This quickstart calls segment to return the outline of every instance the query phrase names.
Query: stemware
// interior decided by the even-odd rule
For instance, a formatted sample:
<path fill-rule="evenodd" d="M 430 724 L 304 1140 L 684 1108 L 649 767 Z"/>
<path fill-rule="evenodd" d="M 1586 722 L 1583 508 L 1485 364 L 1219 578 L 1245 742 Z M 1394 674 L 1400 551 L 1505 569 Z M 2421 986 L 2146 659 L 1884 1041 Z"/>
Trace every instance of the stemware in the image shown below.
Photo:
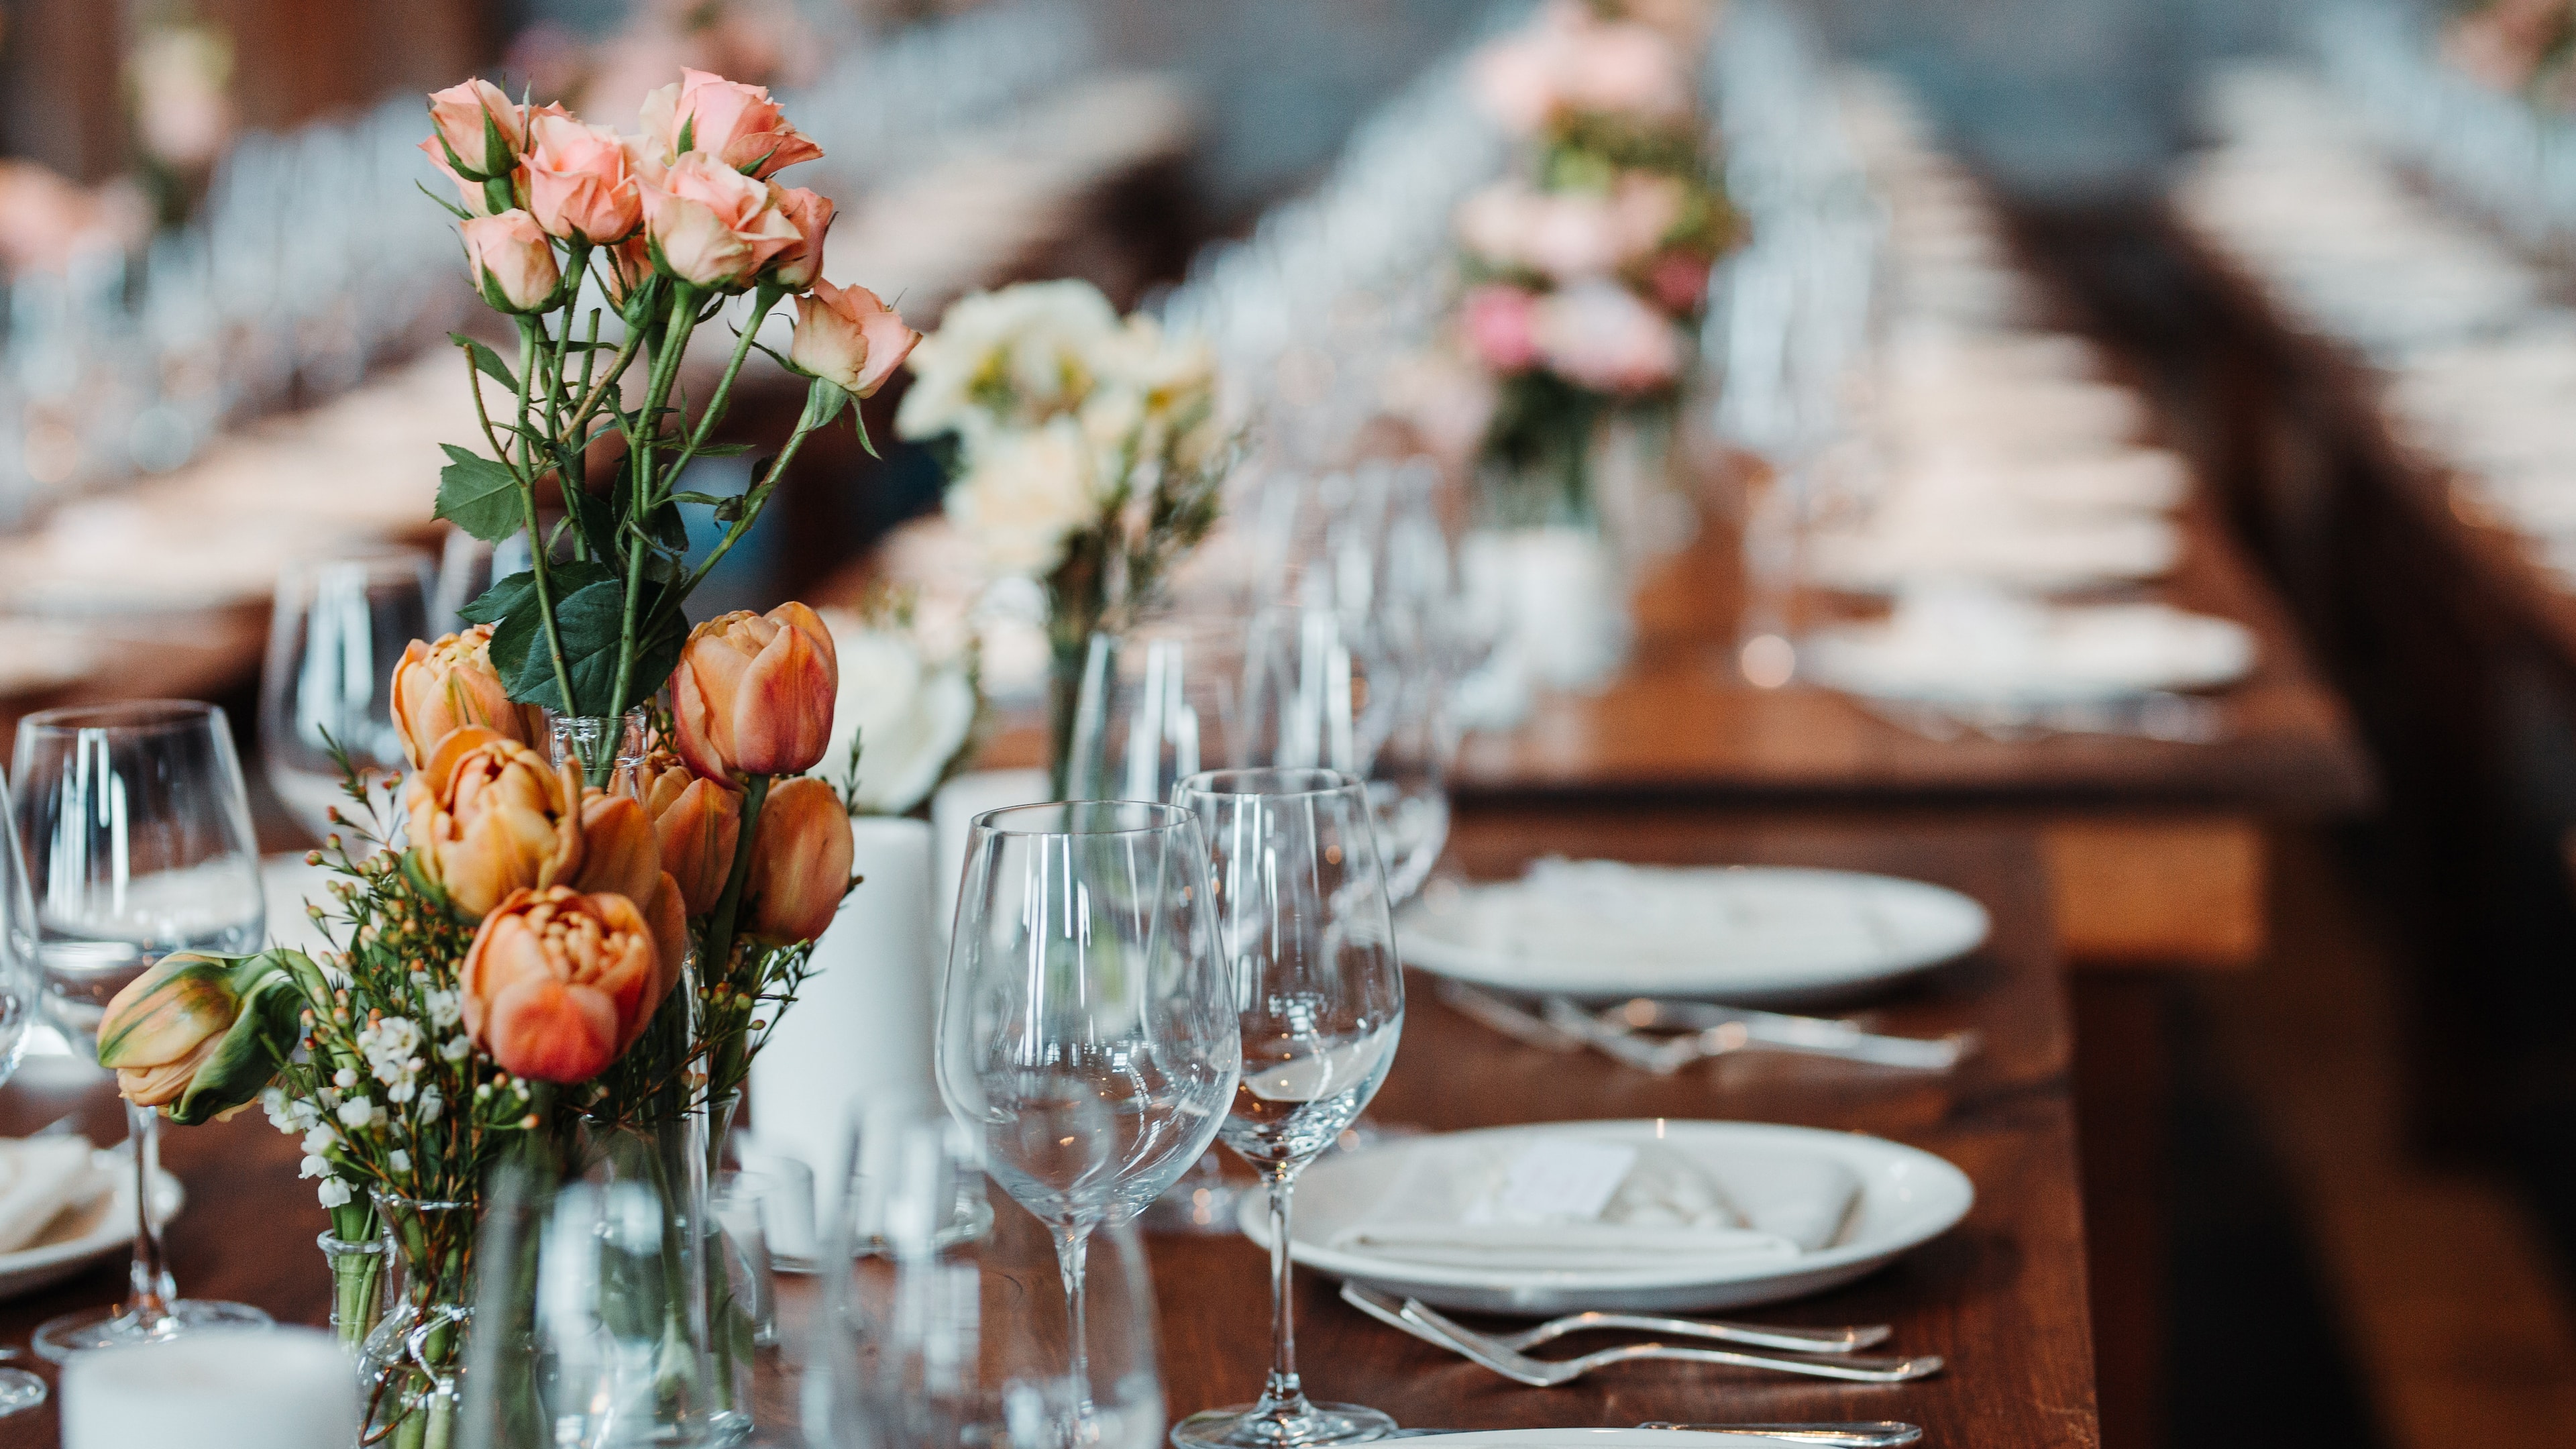
<path fill-rule="evenodd" d="M 939 1017 L 937 1078 L 948 1107 L 982 1149 L 988 1172 L 1053 1234 L 1072 1319 L 1075 1357 L 1083 1345 L 1085 1244 L 1104 1223 L 1124 1223 L 1172 1185 L 1205 1152 L 1235 1091 L 1242 1057 L 1232 986 L 1211 909 L 1210 858 L 1196 818 L 1168 804 L 1092 801 L 1018 807 L 981 814 L 972 828 Z"/>
<path fill-rule="evenodd" d="M 1387 894 L 1365 784 L 1345 773 L 1314 769 L 1213 771 L 1182 782 L 1175 799 L 1203 822 L 1212 853 L 1221 935 L 1231 962 L 1245 1064 L 1221 1138 L 1263 1175 L 1269 1192 L 1273 1301 L 1273 1367 L 1257 1404 L 1195 1413 L 1174 1428 L 1177 1443 L 1232 1449 L 1347 1444 L 1383 1438 L 1396 1430 L 1392 1418 L 1374 1408 L 1310 1402 L 1301 1386 L 1294 1357 L 1290 1220 L 1296 1176 L 1358 1118 L 1392 1064 L 1402 1027 L 1403 991 Z"/>
<path fill-rule="evenodd" d="M 0 1084 L 12 1076 L 23 1055 L 32 1013 L 31 991 L 9 939 L 14 931 L 0 931 Z M 13 831 L 0 828 L 0 919 L 13 927 L 24 909 L 23 885 Z M 0 1418 L 40 1405 L 49 1392 L 43 1379 L 22 1369 L 0 1368 Z M 6 772 L 0 772 L 0 821 L 8 820 L 10 812 Z"/>
<path fill-rule="evenodd" d="M 144 701 L 39 712 L 20 722 L 13 767 L 18 793 L 13 817 L 29 882 L 11 924 L 12 946 L 33 971 L 43 1010 L 57 1028 L 95 1054 L 100 1016 L 117 991 L 172 951 L 242 954 L 259 950 L 265 921 L 257 853 L 241 770 L 222 709 L 194 701 Z M 134 1160 L 137 1227 L 129 1300 L 121 1306 L 60 1316 L 37 1329 L 36 1351 L 57 1362 L 85 1350 L 163 1339 L 200 1328 L 267 1325 L 269 1315 L 245 1304 L 179 1298 L 165 1263 L 151 1196 L 157 1176 L 157 1112 L 127 1104 L 129 1144 Z"/>
<path fill-rule="evenodd" d="M 268 783 L 318 842 L 333 832 L 332 810 L 349 804 L 337 750 L 372 783 L 405 766 L 402 736 L 393 716 L 389 680 L 409 641 L 430 636 L 431 567 L 426 556 L 406 549 L 299 563 L 283 572 L 277 588 L 263 673 L 259 725 L 262 761 Z"/>
<path fill-rule="evenodd" d="M 991 1190 L 970 1136 L 952 1119 L 929 1119 L 896 1106 L 865 1113 L 851 1159 L 856 1165 L 834 1219 L 823 1300 L 806 1356 L 802 1417 L 808 1442 L 824 1449 L 927 1449 L 966 1445 L 1011 1449 L 1154 1449 L 1165 1427 L 1155 1345 L 1152 1287 L 1132 1224 L 1105 1222 L 1092 1233 L 1086 1304 L 1078 1313 L 1061 1292 L 1047 1230 L 1027 1213 L 1001 1205 L 985 1233 L 958 1233 L 951 1228 L 961 1196 L 982 1202 Z M 1092 1103 L 1093 1133 L 1107 1131 Z"/>

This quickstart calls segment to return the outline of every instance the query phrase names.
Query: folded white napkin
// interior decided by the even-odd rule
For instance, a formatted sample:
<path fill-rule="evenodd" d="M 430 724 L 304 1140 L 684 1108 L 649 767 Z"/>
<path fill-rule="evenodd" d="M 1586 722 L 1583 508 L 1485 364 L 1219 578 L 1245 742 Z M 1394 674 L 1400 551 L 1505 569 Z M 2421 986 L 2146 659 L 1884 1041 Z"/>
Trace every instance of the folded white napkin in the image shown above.
<path fill-rule="evenodd" d="M 1705 1155 L 1670 1143 L 1615 1141 L 1559 1132 L 1505 1143 L 1464 1141 L 1418 1146 L 1380 1201 L 1328 1240 L 1335 1249 L 1421 1264 L 1515 1271 L 1606 1271 L 1790 1260 L 1838 1239 L 1859 1195 L 1859 1181 L 1840 1161 L 1804 1154 L 1735 1151 Z"/>
<path fill-rule="evenodd" d="M 114 1175 L 96 1166 L 92 1145 L 76 1135 L 0 1141 L 0 1252 L 14 1252 L 33 1244 L 64 1211 L 93 1202 L 114 1187 Z"/>

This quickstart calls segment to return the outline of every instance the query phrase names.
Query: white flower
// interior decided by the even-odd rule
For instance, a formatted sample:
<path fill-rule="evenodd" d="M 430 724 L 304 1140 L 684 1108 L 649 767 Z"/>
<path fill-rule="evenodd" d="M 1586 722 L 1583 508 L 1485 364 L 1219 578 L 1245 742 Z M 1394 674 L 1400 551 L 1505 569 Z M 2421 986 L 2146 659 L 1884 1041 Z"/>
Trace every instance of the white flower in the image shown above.
<path fill-rule="evenodd" d="M 827 608 L 821 612 L 833 638 L 839 669 L 839 691 L 834 710 L 832 741 L 822 761 L 809 774 L 829 780 L 841 779 L 854 738 L 861 749 L 854 809 L 859 813 L 900 815 L 928 796 L 969 739 L 976 711 L 975 687 L 962 660 L 933 665 L 912 631 L 896 626 L 875 627 L 855 612 Z"/>
<path fill-rule="evenodd" d="M 1095 474 L 1095 452 L 1072 417 L 1058 417 L 1038 429 L 1000 436 L 970 449 L 970 470 L 947 491 L 945 506 L 951 521 L 979 547 L 988 569 L 997 574 L 1045 575 L 1060 563 L 1068 536 L 1098 521 L 1102 502 Z"/>
<path fill-rule="evenodd" d="M 433 1124 L 439 1119 L 443 1108 L 443 1098 L 434 1085 L 422 1090 L 414 1114 L 415 1120 L 422 1126 Z"/>
<path fill-rule="evenodd" d="M 328 1209 L 336 1208 L 352 1201 L 353 1193 L 346 1183 L 335 1177 L 325 1179 L 317 1190 L 317 1196 L 322 1206 Z"/>
<path fill-rule="evenodd" d="M 471 1038 L 463 1033 L 458 1033 L 439 1046 L 439 1053 L 444 1060 L 451 1062 L 461 1061 L 470 1051 L 472 1046 Z"/>
<path fill-rule="evenodd" d="M 332 1079 L 335 1085 L 344 1090 L 354 1087 L 358 1081 L 358 1075 L 354 1068 L 342 1067 L 335 1072 Z"/>
<path fill-rule="evenodd" d="M 329 1176 L 333 1170 L 328 1161 L 317 1155 L 307 1155 L 301 1159 L 299 1166 L 299 1179 L 305 1179 Z"/>
<path fill-rule="evenodd" d="M 455 1026 L 462 1018 L 461 992 L 453 989 L 434 989 L 423 992 L 432 1027 L 442 1030 Z"/>
<path fill-rule="evenodd" d="M 1019 284 L 961 299 L 947 309 L 940 328 L 917 345 L 907 362 L 916 376 L 897 412 L 897 430 L 902 437 L 921 438 L 954 432 L 972 447 L 995 431 L 1024 429 L 1079 406 L 1098 374 L 1098 350 L 1120 331 L 1118 315 L 1098 289 L 1077 279 Z"/>
<path fill-rule="evenodd" d="M 1683 363 L 1682 338 L 1673 323 L 1622 286 L 1609 282 L 1587 282 L 1540 298 L 1533 319 L 1533 335 L 1548 366 L 1567 380 L 1597 392 L 1619 394 L 1650 392 L 1672 381 Z"/>
<path fill-rule="evenodd" d="M 384 1017 L 357 1032 L 357 1040 L 375 1078 L 380 1082 L 390 1085 L 400 1080 L 410 1070 L 409 1061 L 421 1043 L 422 1035 L 418 1027 L 406 1017 Z"/>
<path fill-rule="evenodd" d="M 340 1141 L 338 1134 L 327 1124 L 316 1123 L 303 1134 L 301 1148 L 304 1153 L 318 1155 L 328 1150 Z"/>
<path fill-rule="evenodd" d="M 390 1151 L 387 1156 L 387 1165 L 395 1172 L 409 1172 L 413 1164 L 407 1151 L 398 1148 Z"/>
<path fill-rule="evenodd" d="M 353 1097 L 341 1103 L 336 1115 L 343 1125 L 353 1130 L 366 1128 L 374 1119 L 375 1109 L 373 1102 L 365 1097 Z"/>
<path fill-rule="evenodd" d="M 419 1089 L 417 1083 L 408 1076 L 388 1086 L 387 1091 L 388 1100 L 397 1105 L 410 1103 Z"/>

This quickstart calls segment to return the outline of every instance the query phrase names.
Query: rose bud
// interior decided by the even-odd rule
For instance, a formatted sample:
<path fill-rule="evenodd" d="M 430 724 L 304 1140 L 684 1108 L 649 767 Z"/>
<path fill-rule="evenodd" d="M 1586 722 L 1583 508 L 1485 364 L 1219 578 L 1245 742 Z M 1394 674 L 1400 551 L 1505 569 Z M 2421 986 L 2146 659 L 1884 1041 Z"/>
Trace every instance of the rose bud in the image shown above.
<path fill-rule="evenodd" d="M 639 232 L 623 243 L 603 251 L 601 255 L 604 263 L 603 285 L 610 303 L 623 311 L 634 294 L 653 274 L 650 243 L 646 236 Z"/>
<path fill-rule="evenodd" d="M 748 286 L 772 259 L 802 239 L 794 223 L 776 207 L 768 186 L 694 152 L 675 161 L 657 182 L 641 182 L 645 229 L 658 269 L 694 286 L 732 290 Z"/>
<path fill-rule="evenodd" d="M 138 1106 L 163 1108 L 174 1120 L 192 1124 L 239 1108 L 257 1095 L 296 1040 L 303 1000 L 276 952 L 233 958 L 181 951 L 164 957 L 114 995 L 99 1023 L 98 1062 L 117 1071 L 119 1093 Z"/>
<path fill-rule="evenodd" d="M 580 814 L 583 843 L 581 868 L 566 882 L 578 892 L 620 894 L 640 904 L 649 901 L 664 873 L 652 819 L 636 799 L 589 789 L 585 794 Z"/>
<path fill-rule="evenodd" d="M 584 125 L 567 117 L 547 115 L 536 117 L 529 127 L 530 147 L 527 160 L 529 210 L 546 234 L 570 241 L 601 245 L 619 242 L 641 225 L 641 200 L 624 143 L 610 129 Z"/>
<path fill-rule="evenodd" d="M 896 312 L 863 286 L 838 287 L 817 277 L 809 295 L 797 297 L 798 317 L 791 342 L 790 363 L 810 375 L 827 380 L 859 398 L 871 397 L 920 342 L 923 335 L 909 328 Z"/>
<path fill-rule="evenodd" d="M 739 610 L 697 626 L 690 634 L 671 680 L 676 742 L 679 753 L 697 773 L 725 781 L 757 775 L 799 774 L 819 761 L 827 747 L 838 675 L 835 650 L 827 627 L 809 607 L 790 601 L 764 615 Z"/>
<path fill-rule="evenodd" d="M 482 918 L 514 890 L 547 887 L 572 878 L 581 868 L 584 852 L 578 766 L 569 760 L 558 769 L 527 746 L 487 728 L 469 726 L 450 732 L 406 783 L 407 829 L 420 870 L 468 916 Z"/>
<path fill-rule="evenodd" d="M 683 68 L 683 82 L 656 90 L 644 102 L 642 120 L 645 142 L 672 158 L 686 151 L 701 154 L 736 172 L 763 179 L 785 167 L 823 156 L 822 148 L 789 124 L 765 87 L 732 82 L 712 73 Z"/>
<path fill-rule="evenodd" d="M 771 791 L 759 817 L 750 865 L 748 935 L 764 941 L 784 943 L 815 940 L 828 928 L 848 888 L 854 850 L 852 827 L 837 794 L 821 779 L 800 778 L 780 783 Z"/>
<path fill-rule="evenodd" d="M 553 301 L 562 283 L 562 272 L 551 241 L 529 213 L 515 208 L 489 217 L 471 217 L 459 222 L 474 281 L 484 300 L 496 310 L 516 314 L 542 310 Z"/>
<path fill-rule="evenodd" d="M 416 640 L 409 645 L 391 677 L 391 713 L 403 737 L 407 761 L 416 770 L 450 731 L 469 725 L 481 726 L 525 744 L 535 744 L 543 728 L 540 711 L 511 702 L 488 654 L 493 626 L 477 625 L 432 643 Z"/>
<path fill-rule="evenodd" d="M 477 78 L 429 95 L 428 101 L 435 133 L 418 146 L 438 170 L 456 184 L 465 209 L 476 215 L 489 215 L 509 207 L 513 176 L 526 137 L 521 111 L 497 86 Z"/>
<path fill-rule="evenodd" d="M 790 292 L 807 289 L 820 277 L 827 235 L 837 212 L 833 202 L 808 188 L 781 188 L 772 182 L 773 205 L 796 227 L 800 241 L 775 256 L 768 278 L 775 285 Z"/>
<path fill-rule="evenodd" d="M 740 795 L 719 780 L 696 775 L 676 755 L 657 751 L 639 764 L 625 780 L 651 818 L 664 870 L 674 878 L 689 916 L 702 916 L 713 910 L 728 880 L 740 833 Z"/>
<path fill-rule="evenodd" d="M 461 977 L 463 1016 L 470 1037 L 509 1072 L 535 1080 L 563 1083 L 582 1082 L 604 1070 L 638 1037 L 678 972 L 664 970 L 655 936 L 638 905 L 621 894 L 583 894 L 561 885 L 513 891 L 485 918 L 465 959 Z"/>

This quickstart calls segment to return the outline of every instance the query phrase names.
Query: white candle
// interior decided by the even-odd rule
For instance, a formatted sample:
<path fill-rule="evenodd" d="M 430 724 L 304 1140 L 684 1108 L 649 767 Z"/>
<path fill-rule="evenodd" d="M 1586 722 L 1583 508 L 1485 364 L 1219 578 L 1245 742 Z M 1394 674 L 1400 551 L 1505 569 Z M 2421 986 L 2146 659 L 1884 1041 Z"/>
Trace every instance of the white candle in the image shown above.
<path fill-rule="evenodd" d="M 944 942 L 953 925 L 972 821 L 976 815 L 998 809 L 1043 802 L 1049 797 L 1047 771 L 1034 769 L 975 771 L 961 774 L 942 785 L 933 797 L 931 810 L 936 840 L 933 882 L 937 891 L 934 922 Z"/>
<path fill-rule="evenodd" d="M 329 1334 L 312 1329 L 282 1328 L 267 1330 L 208 1330 L 164 1342 L 92 1351 L 73 1358 L 61 1372 L 63 1449 L 345 1449 L 357 1440 L 359 1410 L 353 1361 Z"/>

